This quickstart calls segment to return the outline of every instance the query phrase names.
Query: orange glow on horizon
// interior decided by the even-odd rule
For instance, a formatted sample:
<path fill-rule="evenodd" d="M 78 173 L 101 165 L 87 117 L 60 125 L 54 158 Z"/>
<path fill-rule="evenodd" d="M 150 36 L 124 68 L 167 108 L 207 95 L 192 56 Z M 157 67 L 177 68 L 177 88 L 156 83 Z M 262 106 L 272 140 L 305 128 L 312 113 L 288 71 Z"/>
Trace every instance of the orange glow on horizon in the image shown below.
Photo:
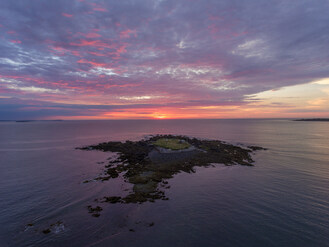
<path fill-rule="evenodd" d="M 152 116 L 153 119 L 166 119 L 169 117 L 165 114 L 159 113 L 154 113 Z"/>
<path fill-rule="evenodd" d="M 219 107 L 215 109 L 204 110 L 196 109 L 164 109 L 160 112 L 153 109 L 126 109 L 121 111 L 105 112 L 95 112 L 95 114 L 90 116 L 78 115 L 80 116 L 54 116 L 46 118 L 48 120 L 62 119 L 63 120 L 126 120 L 124 119 L 131 120 L 137 119 L 144 120 L 158 120 L 181 119 L 225 119 L 258 118 L 302 118 L 305 116 L 305 112 L 295 113 L 283 113 L 278 109 L 274 107 L 260 107 L 256 105 L 251 105 L 248 107 L 233 108 L 227 107 Z M 322 116 L 321 113 L 313 113 L 310 117 L 318 118 Z"/>

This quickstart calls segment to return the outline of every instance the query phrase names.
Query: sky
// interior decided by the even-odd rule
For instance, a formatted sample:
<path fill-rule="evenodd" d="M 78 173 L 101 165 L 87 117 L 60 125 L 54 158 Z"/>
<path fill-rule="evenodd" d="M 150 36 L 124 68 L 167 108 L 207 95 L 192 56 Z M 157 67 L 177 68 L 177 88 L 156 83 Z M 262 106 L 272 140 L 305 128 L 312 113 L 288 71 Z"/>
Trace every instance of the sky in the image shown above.
<path fill-rule="evenodd" d="M 0 120 L 46 119 L 161 119 L 184 118 L 278 118 L 329 117 L 329 0 L 323 0 L 122 0 L 0 0 Z"/>

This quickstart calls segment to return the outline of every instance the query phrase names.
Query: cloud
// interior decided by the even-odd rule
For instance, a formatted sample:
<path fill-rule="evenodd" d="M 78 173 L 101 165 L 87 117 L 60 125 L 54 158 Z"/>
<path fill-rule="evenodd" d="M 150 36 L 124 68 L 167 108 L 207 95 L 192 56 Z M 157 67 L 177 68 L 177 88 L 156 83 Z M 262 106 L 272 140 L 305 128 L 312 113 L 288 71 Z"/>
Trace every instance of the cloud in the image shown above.
<path fill-rule="evenodd" d="M 318 81 L 323 84 L 328 84 L 321 79 L 329 77 L 328 48 L 329 36 L 327 31 L 329 27 L 329 1 L 320 0 L 316 3 L 306 0 L 279 1 L 243 0 L 238 2 L 226 0 L 222 1 L 176 1 L 172 0 L 162 1 L 142 0 L 137 2 L 112 0 L 70 1 L 63 0 L 53 1 L 32 0 L 20 1 L 3 0 L 0 4 L 0 76 L 0 98 L 11 97 L 28 101 L 33 99 L 36 95 L 46 102 L 79 102 L 83 105 L 124 105 L 133 100 L 140 102 L 154 100 L 156 107 L 167 107 L 169 101 L 173 108 L 175 103 L 183 107 L 206 107 L 233 105 L 237 107 L 243 107 L 250 103 L 250 95 L 256 94 L 285 87 Z M 61 110 L 52 111 L 46 108 L 37 117 L 47 117 L 52 112 L 59 114 Z M 84 109 L 85 114 L 96 114 L 92 109 Z M 135 111 L 145 109 L 142 105 L 136 106 Z M 12 108 L 9 115 L 14 115 L 17 109 Z M 63 111 L 63 114 L 76 114 L 71 111 Z M 7 80 L 15 80 L 20 82 L 13 84 Z"/>
<path fill-rule="evenodd" d="M 71 14 L 66 13 L 62 13 L 62 15 L 69 18 L 73 17 L 73 15 Z"/>

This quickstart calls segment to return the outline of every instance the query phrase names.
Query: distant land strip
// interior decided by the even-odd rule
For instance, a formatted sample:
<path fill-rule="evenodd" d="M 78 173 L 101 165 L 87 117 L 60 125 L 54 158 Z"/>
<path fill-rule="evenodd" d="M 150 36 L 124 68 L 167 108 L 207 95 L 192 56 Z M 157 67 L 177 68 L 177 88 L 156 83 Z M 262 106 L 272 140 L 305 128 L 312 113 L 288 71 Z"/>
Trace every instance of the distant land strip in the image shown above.
<path fill-rule="evenodd" d="M 327 122 L 328 121 L 329 123 L 329 118 L 315 118 L 311 119 L 296 119 L 292 121 L 320 121 Z"/>

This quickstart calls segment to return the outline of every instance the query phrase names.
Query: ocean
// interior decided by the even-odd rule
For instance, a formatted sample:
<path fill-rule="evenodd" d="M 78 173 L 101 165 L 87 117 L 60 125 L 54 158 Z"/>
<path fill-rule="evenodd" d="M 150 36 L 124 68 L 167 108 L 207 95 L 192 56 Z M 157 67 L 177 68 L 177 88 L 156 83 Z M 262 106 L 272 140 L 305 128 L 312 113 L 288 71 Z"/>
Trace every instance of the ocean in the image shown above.
<path fill-rule="evenodd" d="M 183 246 L 220 246 L 225 247 L 244 246 L 278 246 L 282 247 L 329 246 L 329 122 L 297 122 L 290 119 L 228 119 L 226 120 L 131 120 L 0 122 L 0 247 L 51 246 L 123 246 L 127 247 L 140 246 L 146 247 Z M 255 162 L 253 167 L 220 165 L 206 168 L 197 168 L 195 173 L 180 173 L 168 181 L 170 188 L 165 191 L 170 200 L 139 204 L 101 204 L 103 210 L 99 218 L 93 217 L 88 213 L 87 205 L 96 205 L 94 199 L 119 193 L 132 187 L 120 178 L 103 182 L 99 181 L 87 183 L 82 181 L 93 179 L 101 173 L 112 154 L 98 151 L 82 151 L 74 148 L 109 141 L 138 140 L 153 134 L 176 134 L 205 139 L 218 139 L 234 144 L 257 145 L 269 149 L 256 152 L 253 156 Z M 53 231 L 45 235 L 42 231 L 49 228 Z"/>

